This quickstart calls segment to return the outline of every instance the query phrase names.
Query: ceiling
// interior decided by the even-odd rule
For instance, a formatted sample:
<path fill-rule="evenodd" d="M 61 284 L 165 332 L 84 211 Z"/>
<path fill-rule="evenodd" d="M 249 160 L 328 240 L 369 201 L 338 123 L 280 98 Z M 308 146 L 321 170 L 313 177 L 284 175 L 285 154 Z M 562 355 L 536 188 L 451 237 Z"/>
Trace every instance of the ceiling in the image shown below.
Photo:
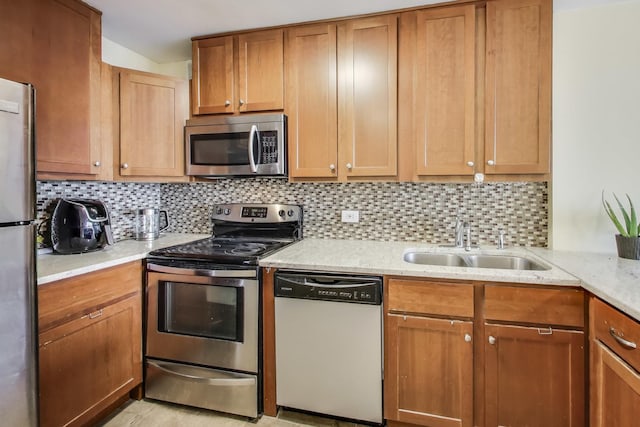
<path fill-rule="evenodd" d="M 103 12 L 102 18 L 103 36 L 158 63 L 176 62 L 191 59 L 190 39 L 194 36 L 265 27 L 405 8 L 442 2 L 444 0 L 181 0 L 84 0 L 90 5 Z M 620 2 L 625 0 L 554 0 L 554 10 L 591 6 L 597 4 Z"/>

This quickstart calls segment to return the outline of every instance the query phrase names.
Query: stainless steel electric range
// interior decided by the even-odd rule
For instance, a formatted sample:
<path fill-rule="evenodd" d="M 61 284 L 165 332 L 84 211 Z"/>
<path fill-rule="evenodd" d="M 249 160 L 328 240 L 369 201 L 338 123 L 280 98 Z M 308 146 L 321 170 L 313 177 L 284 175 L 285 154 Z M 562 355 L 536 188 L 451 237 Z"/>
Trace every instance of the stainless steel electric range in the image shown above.
<path fill-rule="evenodd" d="M 261 322 L 261 295 L 259 259 L 302 238 L 302 210 L 300 206 L 279 204 L 226 204 L 214 206 L 213 222 L 214 232 L 212 237 L 151 252 L 146 262 L 147 291 L 146 302 L 145 397 L 256 418 L 262 411 Z"/>

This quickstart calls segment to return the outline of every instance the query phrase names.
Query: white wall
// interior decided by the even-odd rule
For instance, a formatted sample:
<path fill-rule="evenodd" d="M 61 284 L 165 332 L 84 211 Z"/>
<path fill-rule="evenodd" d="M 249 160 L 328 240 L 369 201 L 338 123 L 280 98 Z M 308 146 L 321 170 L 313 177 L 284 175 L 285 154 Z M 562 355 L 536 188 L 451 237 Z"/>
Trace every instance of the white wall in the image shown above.
<path fill-rule="evenodd" d="M 553 39 L 553 167 L 551 194 L 551 244 L 554 249 L 615 253 L 615 228 L 604 212 L 601 203 L 601 193 L 604 188 L 612 201 L 611 191 L 620 196 L 627 192 L 640 210 L 640 0 L 570 10 L 562 10 L 554 12 Z"/>
<path fill-rule="evenodd" d="M 191 61 L 184 61 L 161 64 L 155 62 L 142 55 L 141 55 L 102 36 L 102 60 L 107 63 L 116 66 L 166 75 L 187 79 L 190 79 L 190 65 Z"/>

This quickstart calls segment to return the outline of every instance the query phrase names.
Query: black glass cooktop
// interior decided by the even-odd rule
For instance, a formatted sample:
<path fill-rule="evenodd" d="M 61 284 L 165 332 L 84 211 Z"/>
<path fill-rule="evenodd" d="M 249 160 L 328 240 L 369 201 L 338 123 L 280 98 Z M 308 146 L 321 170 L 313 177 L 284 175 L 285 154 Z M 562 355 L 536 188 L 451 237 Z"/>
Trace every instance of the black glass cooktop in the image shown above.
<path fill-rule="evenodd" d="M 152 257 L 162 257 L 186 259 L 195 259 L 220 263 L 252 265 L 257 265 L 259 258 L 264 256 L 292 242 L 292 240 L 281 240 L 254 238 L 229 238 L 211 237 L 184 244 L 178 245 L 153 251 L 149 254 Z"/>

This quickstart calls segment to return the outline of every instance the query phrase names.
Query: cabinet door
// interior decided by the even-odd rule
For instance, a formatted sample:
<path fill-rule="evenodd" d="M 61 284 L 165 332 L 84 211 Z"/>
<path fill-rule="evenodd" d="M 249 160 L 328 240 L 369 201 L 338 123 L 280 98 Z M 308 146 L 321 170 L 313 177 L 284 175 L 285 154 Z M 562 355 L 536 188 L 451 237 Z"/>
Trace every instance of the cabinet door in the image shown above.
<path fill-rule="evenodd" d="M 101 59 L 101 23 L 99 14 L 81 3 L 71 0 L 48 0 L 39 2 L 33 31 L 34 49 L 32 74 L 29 80 L 36 87 L 36 100 L 37 170 L 38 174 L 47 173 L 94 175 L 100 172 L 100 81 Z"/>
<path fill-rule="evenodd" d="M 284 68 L 283 29 L 242 34 L 238 36 L 238 110 L 242 112 L 273 110 L 282 110 L 284 93 Z"/>
<path fill-rule="evenodd" d="M 193 115 L 223 113 L 233 113 L 236 100 L 234 92 L 233 47 L 233 36 L 227 36 L 193 41 L 192 47 L 192 111 Z"/>
<path fill-rule="evenodd" d="M 287 32 L 286 95 L 285 111 L 288 116 L 289 174 L 292 178 L 306 178 L 310 177 L 337 178 L 337 99 L 336 26 L 331 24 L 316 25 L 290 28 Z"/>
<path fill-rule="evenodd" d="M 339 153 L 338 174 L 343 177 L 373 176 L 395 176 L 397 172 L 397 15 L 391 15 L 347 21 L 339 26 L 338 34 L 339 70 L 338 116 L 339 132 Z"/>
<path fill-rule="evenodd" d="M 32 56 L 25 52 L 33 52 L 34 48 L 32 33 L 37 10 L 36 0 L 23 0 L 19 1 L 4 1 L 0 2 L 0 45 L 0 78 L 23 82 L 32 82 Z"/>
<path fill-rule="evenodd" d="M 385 419 L 420 425 L 435 427 L 471 426 L 473 422 L 473 346 L 471 340 L 473 333 L 473 323 L 468 321 L 457 321 L 387 314 L 386 318 L 385 331 Z"/>
<path fill-rule="evenodd" d="M 584 373 L 585 337 L 583 332 L 551 329 L 487 324 L 485 328 L 485 374 L 486 426 L 516 426 L 547 427 L 556 426 L 579 427 L 584 425 L 585 401 L 584 403 L 585 378 Z"/>
<path fill-rule="evenodd" d="M 187 113 L 187 83 L 176 79 L 125 71 L 120 71 L 120 165 L 119 172 L 121 176 L 157 176 L 172 177 L 185 175 L 183 131 Z"/>
<path fill-rule="evenodd" d="M 39 362 L 40 414 L 41 426 L 82 425 L 88 422 L 107 406 L 117 400 L 123 392 L 126 392 L 142 381 L 141 324 L 141 297 L 139 293 L 112 305 L 103 307 L 40 334 Z"/>
<path fill-rule="evenodd" d="M 458 7 L 437 8 L 416 12 L 416 46 L 414 54 L 415 67 L 414 84 L 415 109 L 413 126 L 415 135 L 415 174 L 419 176 L 424 175 L 468 175 L 474 172 L 475 116 L 475 5 L 467 5 Z"/>
<path fill-rule="evenodd" d="M 607 427 L 611 426 L 622 427 L 630 427 L 638 425 L 638 414 L 640 414 L 640 374 L 634 370 L 599 341 L 595 341 L 592 345 L 591 384 L 591 391 L 590 406 L 591 410 L 590 425 L 594 427 Z"/>
<path fill-rule="evenodd" d="M 498 174 L 549 173 L 551 108 L 551 40 L 552 8 L 550 0 L 498 0 L 487 2 L 486 112 L 485 156 L 486 160 L 485 172 Z"/>

